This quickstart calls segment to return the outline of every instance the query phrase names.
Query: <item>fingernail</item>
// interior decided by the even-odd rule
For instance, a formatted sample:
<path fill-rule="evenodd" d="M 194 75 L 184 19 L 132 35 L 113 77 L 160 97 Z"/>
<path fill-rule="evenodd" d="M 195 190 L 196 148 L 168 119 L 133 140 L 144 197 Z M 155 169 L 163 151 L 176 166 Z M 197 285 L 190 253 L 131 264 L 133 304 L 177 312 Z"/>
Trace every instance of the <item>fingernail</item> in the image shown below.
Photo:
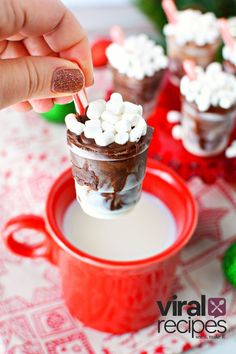
<path fill-rule="evenodd" d="M 71 69 L 59 68 L 54 71 L 52 78 L 51 87 L 52 92 L 58 92 L 56 93 L 65 92 L 72 93 L 80 91 L 83 88 L 84 84 L 84 76 L 81 70 L 77 69 Z"/>

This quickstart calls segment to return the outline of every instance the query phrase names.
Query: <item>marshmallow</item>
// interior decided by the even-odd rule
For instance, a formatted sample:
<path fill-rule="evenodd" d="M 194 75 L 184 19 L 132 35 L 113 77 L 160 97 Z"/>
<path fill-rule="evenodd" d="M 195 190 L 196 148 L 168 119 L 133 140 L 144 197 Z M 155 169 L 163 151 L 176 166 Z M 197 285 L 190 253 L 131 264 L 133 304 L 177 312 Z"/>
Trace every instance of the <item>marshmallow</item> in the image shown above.
<path fill-rule="evenodd" d="M 114 133 L 113 135 L 112 132 L 108 131 L 104 131 L 106 132 L 101 132 L 97 134 L 96 134 L 94 138 L 97 145 L 102 146 L 107 146 L 115 141 Z"/>
<path fill-rule="evenodd" d="M 196 79 L 192 80 L 185 76 L 181 79 L 180 88 L 181 94 L 185 97 L 188 102 L 194 102 L 198 107 L 199 111 L 205 112 L 212 106 L 216 107 L 218 106 L 224 109 L 228 109 L 233 106 L 236 102 L 236 78 L 232 75 L 223 71 L 222 66 L 218 63 L 212 63 L 204 70 L 196 66 Z"/>
<path fill-rule="evenodd" d="M 124 113 L 128 113 L 139 114 L 140 108 L 140 106 L 130 102 L 126 101 L 124 103 Z"/>
<path fill-rule="evenodd" d="M 124 119 L 121 120 L 120 120 L 115 124 L 115 128 L 118 133 L 129 132 L 131 129 L 131 124 L 128 120 Z"/>
<path fill-rule="evenodd" d="M 114 135 L 116 132 L 114 125 L 106 121 L 103 121 L 102 124 L 102 129 L 105 131 L 109 131 L 113 133 Z"/>
<path fill-rule="evenodd" d="M 115 124 L 120 118 L 119 116 L 113 113 L 108 111 L 104 111 L 101 116 L 101 117 L 103 120 L 108 122 L 112 124 Z"/>
<path fill-rule="evenodd" d="M 138 119 L 136 126 L 136 127 L 142 131 L 142 135 L 141 133 L 142 136 L 146 135 L 147 129 L 147 124 L 145 120 L 145 119 L 140 116 Z"/>
<path fill-rule="evenodd" d="M 236 46 L 235 44 L 232 50 L 232 48 L 228 46 L 224 46 L 222 51 L 223 57 L 225 60 L 229 61 L 236 66 Z"/>
<path fill-rule="evenodd" d="M 96 119 L 100 118 L 101 114 L 105 111 L 106 107 L 106 103 L 105 100 L 101 99 L 94 101 L 92 101 L 89 105 L 87 111 L 87 117 L 90 119 Z"/>
<path fill-rule="evenodd" d="M 86 138 L 91 138 L 89 139 L 95 138 L 95 136 L 102 132 L 101 125 L 101 123 L 99 119 L 93 119 L 95 120 L 86 121 L 85 123 L 84 134 Z"/>
<path fill-rule="evenodd" d="M 78 121 L 77 120 L 75 115 L 73 114 L 68 114 L 65 118 L 65 123 L 67 127 L 68 130 L 77 135 L 80 135 L 84 130 L 84 124 L 83 124 Z"/>
<path fill-rule="evenodd" d="M 118 144 L 122 145 L 126 144 L 129 140 L 129 134 L 126 132 L 119 132 L 121 133 L 117 133 L 115 136 L 115 142 Z"/>
<path fill-rule="evenodd" d="M 128 120 L 133 128 L 134 125 L 135 126 L 138 120 L 140 115 L 139 114 L 125 113 L 122 115 L 122 119 Z"/>
<path fill-rule="evenodd" d="M 174 37 L 178 45 L 183 46 L 190 42 L 194 42 L 199 46 L 203 46 L 207 44 L 212 44 L 216 41 L 219 41 L 220 36 L 216 18 L 213 13 L 201 13 L 199 10 L 188 9 L 184 11 L 178 11 L 176 14 L 178 20 L 174 23 L 169 23 L 165 25 L 163 30 L 165 35 L 169 37 Z"/>
<path fill-rule="evenodd" d="M 183 129 L 181 125 L 177 125 L 173 127 L 172 130 L 172 135 L 175 140 L 181 140 L 183 137 Z"/>
<path fill-rule="evenodd" d="M 226 149 L 225 154 L 227 158 L 236 158 L 236 146 L 234 145 L 232 145 Z"/>
<path fill-rule="evenodd" d="M 175 123 L 176 123 L 180 122 L 181 118 L 181 116 L 180 112 L 176 111 L 169 111 L 167 114 L 167 121 L 172 124 Z"/>
<path fill-rule="evenodd" d="M 130 139 L 128 139 L 132 142 L 138 142 L 140 139 L 142 135 L 143 131 L 141 128 L 136 126 L 136 127 L 133 128 L 130 133 Z"/>
<path fill-rule="evenodd" d="M 147 76 L 152 76 L 158 71 L 166 68 L 168 63 L 162 47 L 156 45 L 154 41 L 148 38 L 148 36 L 144 34 L 141 34 L 136 36 L 131 36 L 125 39 L 123 45 L 113 43 L 107 47 L 106 52 L 107 57 L 112 67 L 116 69 L 122 74 L 124 74 L 131 78 L 135 78 L 137 80 L 143 80 Z M 155 67 L 153 64 L 155 60 Z"/>
<path fill-rule="evenodd" d="M 123 101 L 118 100 L 113 98 L 114 99 L 109 100 L 106 104 L 106 111 L 112 112 L 113 113 L 117 115 L 120 115 L 122 113 L 123 109 Z"/>
<path fill-rule="evenodd" d="M 119 93 L 115 93 L 117 92 L 113 93 L 112 93 L 110 97 L 110 100 L 113 101 L 113 100 L 116 101 L 123 102 L 123 99 L 121 94 Z"/>

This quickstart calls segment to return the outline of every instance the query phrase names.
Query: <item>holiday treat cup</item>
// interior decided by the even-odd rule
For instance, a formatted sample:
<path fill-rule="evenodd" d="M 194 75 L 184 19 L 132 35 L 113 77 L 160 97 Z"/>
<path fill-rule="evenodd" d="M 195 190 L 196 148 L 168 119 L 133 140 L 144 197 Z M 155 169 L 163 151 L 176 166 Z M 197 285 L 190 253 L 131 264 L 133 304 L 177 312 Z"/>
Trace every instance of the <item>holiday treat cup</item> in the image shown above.
<path fill-rule="evenodd" d="M 236 109 L 236 80 L 234 76 L 224 72 L 219 63 L 212 63 L 207 67 L 205 71 L 199 67 L 196 68 L 196 76 L 193 80 L 187 76 L 182 77 L 180 88 L 182 96 L 182 118 L 181 123 L 183 131 L 183 136 L 182 138 L 184 147 L 190 152 L 198 156 L 211 156 L 219 154 L 224 151 L 228 144 L 231 133 L 235 125 Z"/>
<path fill-rule="evenodd" d="M 123 100 L 122 96 L 117 93 L 113 93 L 109 101 L 99 100 L 90 102 L 84 115 L 70 115 L 66 117 L 67 133 L 67 140 L 75 183 L 77 198 L 84 211 L 91 216 L 104 219 L 111 218 L 115 218 L 131 210 L 138 203 L 141 193 L 141 189 L 146 167 L 147 152 L 153 132 L 153 128 L 149 127 L 142 116 L 142 107 Z"/>
<path fill-rule="evenodd" d="M 168 247 L 157 254 L 146 258 L 127 261 L 115 261 L 91 255 L 72 245 L 68 240 L 63 230 L 63 223 L 65 214 L 71 204 L 75 199 L 74 181 L 71 175 L 71 170 L 65 171 L 54 183 L 47 197 L 45 218 L 33 215 L 23 215 L 10 219 L 3 229 L 2 236 L 8 249 L 19 255 L 32 258 L 43 257 L 58 266 L 61 275 L 63 292 L 65 301 L 72 315 L 80 320 L 85 324 L 99 330 L 115 333 L 123 333 L 140 329 L 155 322 L 160 314 L 156 303 L 157 299 L 165 303 L 171 295 L 171 291 L 177 265 L 178 265 L 180 252 L 189 240 L 196 226 L 197 214 L 195 203 L 189 191 L 183 182 L 176 174 L 160 163 L 150 160 L 148 164 L 147 171 L 143 186 L 144 191 L 155 199 L 160 200 L 168 207 L 175 221 L 176 227 L 176 236 L 174 242 Z M 33 229 L 43 234 L 44 238 L 40 243 L 33 245 L 19 242 L 15 236 L 18 231 L 24 229 Z M 147 233 L 158 233 L 158 224 L 154 230 L 147 230 Z M 78 229 L 78 238 L 82 231 Z M 94 242 L 96 242 L 96 234 L 94 234 Z M 142 217 L 149 218 L 148 214 Z"/>
<path fill-rule="evenodd" d="M 157 97 L 162 83 L 164 74 L 167 67 L 168 61 L 162 47 L 156 44 L 144 34 L 128 37 L 121 43 L 113 43 L 107 48 L 106 52 L 113 76 L 113 90 L 122 94 L 123 99 L 143 106 L 145 118 L 153 111 L 156 104 Z"/>
<path fill-rule="evenodd" d="M 164 33 L 166 37 L 167 45 L 167 51 L 169 59 L 169 63 L 170 79 L 174 84 L 178 85 L 181 78 L 184 74 L 183 65 L 183 61 L 187 59 L 192 60 L 198 65 L 204 68 L 214 60 L 217 51 L 221 43 L 221 41 L 217 25 L 217 20 L 214 15 L 215 14 L 209 13 L 203 14 L 199 11 L 189 9 L 184 11 L 177 11 L 176 16 L 176 22 L 167 24 L 164 28 Z"/>

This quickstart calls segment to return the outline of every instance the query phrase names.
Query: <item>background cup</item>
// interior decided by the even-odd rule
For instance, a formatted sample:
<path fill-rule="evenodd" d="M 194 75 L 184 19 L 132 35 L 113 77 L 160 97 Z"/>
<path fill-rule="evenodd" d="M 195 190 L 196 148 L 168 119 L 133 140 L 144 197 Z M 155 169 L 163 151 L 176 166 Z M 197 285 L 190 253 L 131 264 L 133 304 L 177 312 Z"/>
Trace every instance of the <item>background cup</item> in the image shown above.
<path fill-rule="evenodd" d="M 228 109 L 223 109 L 220 107 L 211 107 L 207 112 L 200 112 L 195 104 L 189 102 L 182 96 L 183 103 L 182 106 L 182 117 L 181 124 L 183 128 L 183 144 L 186 149 L 187 150 L 194 155 L 207 157 L 216 155 L 225 150 L 229 142 L 230 136 L 235 126 L 236 109 L 235 105 Z"/>
<path fill-rule="evenodd" d="M 133 261 L 111 261 L 91 256 L 77 249 L 65 239 L 62 230 L 63 217 L 69 205 L 75 198 L 74 184 L 70 169 L 66 171 L 56 180 L 51 189 L 46 204 L 46 213 L 45 220 L 41 217 L 32 215 L 23 215 L 11 219 L 5 226 L 2 234 L 7 247 L 14 253 L 28 257 L 44 257 L 53 263 L 58 265 L 61 274 L 63 290 L 65 301 L 71 313 L 87 325 L 100 330 L 115 333 L 124 333 L 140 329 L 155 322 L 160 314 L 155 301 L 159 300 L 165 303 L 170 295 L 177 265 L 178 265 L 180 251 L 189 240 L 196 226 L 197 214 L 195 203 L 191 194 L 181 179 L 172 171 L 156 161 L 149 160 L 143 187 L 145 191 L 159 198 L 169 207 L 176 221 L 177 239 L 172 245 L 162 252 L 149 258 Z M 34 246 L 20 243 L 15 239 L 14 235 L 18 230 L 25 229 L 34 229 L 44 234 L 44 239 L 38 244 Z M 156 230 L 147 230 L 147 232 L 156 232 Z"/>

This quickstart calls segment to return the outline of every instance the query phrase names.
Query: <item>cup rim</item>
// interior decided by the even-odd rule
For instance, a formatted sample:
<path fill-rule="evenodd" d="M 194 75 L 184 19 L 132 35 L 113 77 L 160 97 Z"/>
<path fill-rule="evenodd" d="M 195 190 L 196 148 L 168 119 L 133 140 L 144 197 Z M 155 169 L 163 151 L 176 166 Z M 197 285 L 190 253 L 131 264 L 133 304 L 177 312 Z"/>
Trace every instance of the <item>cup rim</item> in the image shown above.
<path fill-rule="evenodd" d="M 197 225 L 198 215 L 196 203 L 190 191 L 183 180 L 173 170 L 161 163 L 148 157 L 147 168 L 146 172 L 157 176 L 160 178 L 167 177 L 169 182 L 173 181 L 187 198 L 190 206 L 189 211 L 188 218 L 184 228 L 174 243 L 160 253 L 153 256 L 138 260 L 126 261 L 119 261 L 109 260 L 94 256 L 82 251 L 77 248 L 66 239 L 61 230 L 56 223 L 52 206 L 55 198 L 56 192 L 58 192 L 58 184 L 63 178 L 66 182 L 70 175 L 72 179 L 71 168 L 69 168 L 62 173 L 54 182 L 49 192 L 46 203 L 46 226 L 51 236 L 57 245 L 69 254 L 79 260 L 96 266 L 108 268 L 133 268 L 142 267 L 147 265 L 161 262 L 172 256 L 182 249 L 184 246 L 190 239 Z"/>

